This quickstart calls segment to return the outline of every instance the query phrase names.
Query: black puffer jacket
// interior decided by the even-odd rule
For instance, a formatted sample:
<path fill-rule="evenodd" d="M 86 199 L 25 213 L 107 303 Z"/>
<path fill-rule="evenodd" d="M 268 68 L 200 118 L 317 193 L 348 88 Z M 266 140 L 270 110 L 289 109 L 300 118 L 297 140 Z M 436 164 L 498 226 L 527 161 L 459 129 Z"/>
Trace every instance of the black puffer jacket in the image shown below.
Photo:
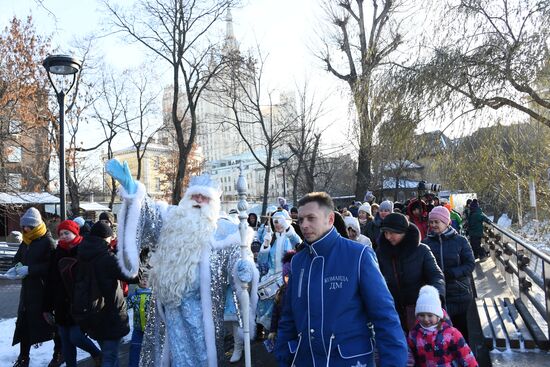
<path fill-rule="evenodd" d="M 470 278 L 475 266 L 475 262 L 472 249 L 466 238 L 460 235 L 451 226 L 447 230 L 440 235 L 432 233 L 429 233 L 427 238 L 422 241 L 429 246 L 445 276 L 446 286 L 446 302 L 448 307 L 455 308 L 450 304 L 456 304 L 469 303 L 472 298 L 472 294 Z"/>
<path fill-rule="evenodd" d="M 77 251 L 79 244 L 69 250 L 66 250 L 58 246 L 54 252 L 51 262 L 44 300 L 43 311 L 46 312 L 53 312 L 55 315 L 55 321 L 57 325 L 64 326 L 73 326 L 75 323 L 70 314 L 70 299 L 66 288 L 61 277 L 58 264 L 61 259 L 66 257 L 77 258 Z"/>
<path fill-rule="evenodd" d="M 54 249 L 55 243 L 48 231 L 44 236 L 34 240 L 28 245 L 22 243 L 13 259 L 14 264 L 20 262 L 24 265 L 28 266 L 28 275 L 22 281 L 16 326 L 13 341 L 13 345 L 19 343 L 28 332 L 29 344 L 34 344 L 53 339 L 54 328 L 47 324 L 42 314 L 42 303 L 44 296 L 51 256 Z"/>
<path fill-rule="evenodd" d="M 412 306 L 416 304 L 420 288 L 424 285 L 431 285 L 438 289 L 440 294 L 444 299 L 445 289 L 444 275 L 438 266 L 434 257 L 430 249 L 427 245 L 420 243 L 420 234 L 418 229 L 414 224 L 410 223 L 404 238 L 398 245 L 394 246 L 381 234 L 379 238 L 379 246 L 376 252 L 380 269 L 384 277 L 395 302 L 396 308 L 401 317 L 402 323 L 405 318 L 405 314 L 406 306 Z"/>
<path fill-rule="evenodd" d="M 99 317 L 99 321 L 94 327 L 87 331 L 90 336 L 97 340 L 113 340 L 121 338 L 130 332 L 127 310 L 125 299 L 120 285 L 119 280 L 130 282 L 134 282 L 135 278 L 129 278 L 122 273 L 118 265 L 117 260 L 115 255 L 109 251 L 109 244 L 102 239 L 89 234 L 78 246 L 78 253 L 77 258 L 79 262 L 84 261 L 92 261 L 95 270 L 97 282 L 102 294 L 105 299 L 105 306 Z"/>

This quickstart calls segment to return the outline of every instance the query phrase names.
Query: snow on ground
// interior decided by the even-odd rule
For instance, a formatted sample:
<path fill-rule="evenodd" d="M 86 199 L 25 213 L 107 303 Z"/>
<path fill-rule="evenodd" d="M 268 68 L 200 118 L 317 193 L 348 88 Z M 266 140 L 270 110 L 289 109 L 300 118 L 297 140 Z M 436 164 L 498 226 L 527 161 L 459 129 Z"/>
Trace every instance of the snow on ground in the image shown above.
<path fill-rule="evenodd" d="M 0 320 L 0 366 L 11 366 L 17 358 L 19 354 L 19 345 L 12 346 L 12 341 L 15 328 L 15 324 L 16 318 Z M 40 367 L 47 366 L 52 357 L 54 344 L 53 341 L 49 341 L 41 344 L 38 348 L 32 347 L 30 354 L 30 367 Z M 77 360 L 82 360 L 89 357 L 89 354 L 77 348 Z M 132 310 L 129 310 L 128 314 L 130 322 L 130 328 L 133 329 L 132 320 L 133 322 L 133 314 Z M 123 338 L 123 343 L 130 341 L 132 331 L 127 336 Z"/>
<path fill-rule="evenodd" d="M 550 220 L 536 221 L 538 220 L 531 220 L 526 223 L 520 228 L 513 231 L 526 240 L 537 248 L 546 252 L 550 254 Z"/>

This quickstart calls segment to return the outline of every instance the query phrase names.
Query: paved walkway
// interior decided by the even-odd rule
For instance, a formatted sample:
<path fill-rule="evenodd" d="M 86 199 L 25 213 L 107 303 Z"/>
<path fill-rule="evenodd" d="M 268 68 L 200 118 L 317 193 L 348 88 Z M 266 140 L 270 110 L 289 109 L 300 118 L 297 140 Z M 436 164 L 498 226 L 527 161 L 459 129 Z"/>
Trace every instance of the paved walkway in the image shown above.
<path fill-rule="evenodd" d="M 19 302 L 19 298 L 21 286 L 21 280 L 12 280 L 0 279 L 0 319 L 5 319 L 12 318 L 17 316 L 17 311 Z"/>

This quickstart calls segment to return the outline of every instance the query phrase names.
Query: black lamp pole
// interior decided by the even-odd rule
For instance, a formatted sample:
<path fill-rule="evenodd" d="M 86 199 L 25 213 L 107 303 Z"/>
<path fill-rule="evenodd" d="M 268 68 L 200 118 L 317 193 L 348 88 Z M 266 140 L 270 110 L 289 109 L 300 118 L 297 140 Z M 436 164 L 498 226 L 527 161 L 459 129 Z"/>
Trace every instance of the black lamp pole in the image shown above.
<path fill-rule="evenodd" d="M 47 72 L 48 78 L 55 92 L 59 106 L 59 168 L 60 190 L 60 216 L 62 221 L 66 219 L 66 206 L 65 183 L 65 158 L 64 135 L 65 99 L 66 95 L 72 88 L 76 80 L 76 75 L 79 71 L 81 66 L 80 62 L 76 59 L 70 56 L 64 55 L 50 55 L 43 61 L 43 65 Z M 72 81 L 69 87 L 65 91 L 60 86 L 59 91 L 50 75 L 52 74 L 65 76 L 72 75 Z"/>

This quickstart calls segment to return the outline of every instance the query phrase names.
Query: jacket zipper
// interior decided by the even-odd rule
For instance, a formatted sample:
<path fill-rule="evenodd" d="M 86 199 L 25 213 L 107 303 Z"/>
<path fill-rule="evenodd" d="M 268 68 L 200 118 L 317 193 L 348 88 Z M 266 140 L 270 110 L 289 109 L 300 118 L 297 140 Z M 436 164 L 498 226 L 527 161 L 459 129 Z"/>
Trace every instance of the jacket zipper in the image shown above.
<path fill-rule="evenodd" d="M 440 253 L 441 269 L 443 273 L 445 269 L 444 268 L 443 256 L 442 239 L 441 235 L 437 237 L 439 237 L 440 247 Z"/>
<path fill-rule="evenodd" d="M 326 367 L 329 367 L 330 362 L 330 358 L 332 349 L 332 343 L 335 337 L 334 333 L 333 333 L 330 338 L 329 344 L 329 348 L 327 358 Z"/>
<path fill-rule="evenodd" d="M 303 278 L 305 270 L 306 269 L 302 268 L 300 274 L 300 276 L 298 286 L 298 298 L 301 298 L 302 290 Z"/>

